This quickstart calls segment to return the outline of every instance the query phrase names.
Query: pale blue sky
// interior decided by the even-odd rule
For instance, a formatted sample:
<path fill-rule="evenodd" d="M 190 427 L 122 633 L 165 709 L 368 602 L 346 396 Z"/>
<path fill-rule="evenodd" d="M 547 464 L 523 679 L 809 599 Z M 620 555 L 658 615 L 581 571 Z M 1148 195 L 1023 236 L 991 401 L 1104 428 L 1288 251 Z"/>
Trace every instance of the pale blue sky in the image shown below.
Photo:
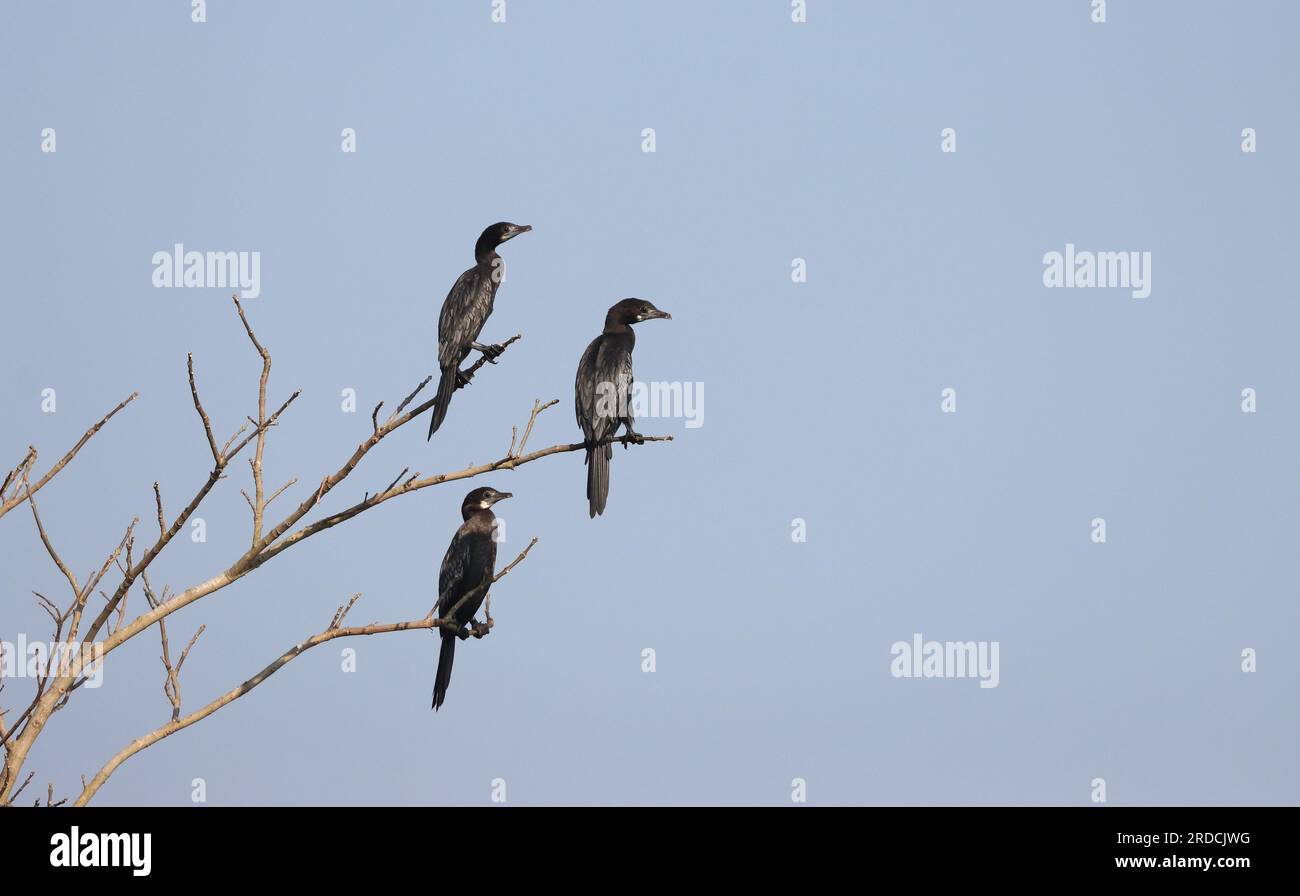
<path fill-rule="evenodd" d="M 350 503 L 407 467 L 429 474 L 500 456 L 535 398 L 560 398 L 534 430 L 534 446 L 576 440 L 571 383 L 579 355 L 617 298 L 643 296 L 674 315 L 639 330 L 638 376 L 706 384 L 705 426 L 646 419 L 640 429 L 678 439 L 616 454 L 608 514 L 589 521 L 579 454 L 402 498 L 289 551 L 249 578 L 172 617 L 172 644 L 207 624 L 182 679 L 187 712 L 252 674 L 361 591 L 354 622 L 412 619 L 432 606 L 438 565 L 471 484 L 509 490 L 507 558 L 537 534 L 533 555 L 494 590 L 495 632 L 461 647 L 444 711 L 428 711 L 437 641 L 423 632 L 337 642 L 305 654 L 249 696 L 126 763 L 99 795 L 103 803 L 186 804 L 198 776 L 212 804 L 486 804 L 493 778 L 506 778 L 510 803 L 789 803 L 791 778 L 807 779 L 809 803 L 1088 804 L 1092 778 L 1105 777 L 1110 804 L 1296 803 L 1300 412 L 1295 281 L 1300 6 L 1287 2 L 1111 2 L 1107 24 L 1091 24 L 1088 2 L 809 2 L 809 22 L 792 25 L 786 2 L 509 2 L 507 24 L 490 23 L 490 4 L 214 2 L 197 25 L 183 3 L 11 4 L 0 40 L 0 240 L 6 280 L 0 447 L 9 466 L 34 442 L 47 463 L 133 388 L 142 393 L 39 498 L 50 533 L 77 571 L 99 564 L 134 515 L 149 532 L 155 478 L 173 513 L 205 477 L 207 450 L 183 376 L 188 351 L 221 434 L 253 411 L 257 367 L 223 290 L 154 290 L 149 258 L 170 246 L 262 252 L 262 293 L 247 310 L 274 357 L 272 400 L 304 389 L 267 449 L 268 482 L 299 476 L 298 500 L 366 435 L 374 402 L 395 402 L 435 367 L 436 311 L 484 225 L 503 218 L 536 227 L 504 248 L 510 271 L 485 338 L 525 337 L 457 399 L 432 444 L 414 424 L 385 442 L 322 511 Z M 110 657 L 103 689 L 84 692 L 55 718 L 28 766 L 65 793 L 124 744 L 168 719 L 156 638 L 145 635 Z M 25 510 L 0 519 L 0 639 L 48 631 L 30 592 L 61 593 Z M 204 505 L 208 542 L 176 541 L 153 574 L 177 590 L 217 573 L 246 545 L 246 464 Z M 1000 641 L 1000 684 L 891 678 L 889 646 L 912 637 Z M 1153 252 L 1154 291 L 1043 289 L 1041 255 L 1065 246 Z M 939 413 L 942 388 L 958 389 L 958 413 Z M 339 152 L 341 128 L 358 130 L 358 153 Z M 357 389 L 359 413 L 339 412 L 341 389 Z M 939 152 L 942 128 L 958 129 L 958 153 Z M 1107 518 L 1108 544 L 1088 540 L 1094 516 Z M 808 283 L 790 282 L 792 258 L 808 259 Z M 340 672 L 342 647 L 358 649 L 358 672 Z M 1244 387 L 1258 390 L 1258 414 L 1239 411 Z M 1258 130 L 1259 152 L 1240 152 L 1242 128 Z M 39 152 L 44 127 L 57 129 L 57 154 Z M 808 543 L 790 541 L 793 517 L 807 519 Z M 40 412 L 45 387 L 58 389 L 58 413 Z M 1258 651 L 1259 672 L 1239 670 L 1244 647 Z M 644 127 L 657 129 L 658 152 L 640 152 Z M 640 671 L 644 647 L 657 650 L 657 672 Z"/>

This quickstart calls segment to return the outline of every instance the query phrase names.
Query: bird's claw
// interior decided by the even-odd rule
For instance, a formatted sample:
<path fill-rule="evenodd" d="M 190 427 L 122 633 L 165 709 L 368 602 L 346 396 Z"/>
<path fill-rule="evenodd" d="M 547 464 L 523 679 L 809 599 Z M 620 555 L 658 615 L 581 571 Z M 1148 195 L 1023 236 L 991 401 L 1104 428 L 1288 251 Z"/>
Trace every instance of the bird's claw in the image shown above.
<path fill-rule="evenodd" d="M 495 365 L 498 359 L 505 351 L 505 346 L 501 344 L 488 344 L 482 351 L 488 362 Z"/>
<path fill-rule="evenodd" d="M 640 445 L 645 444 L 645 439 L 643 435 L 635 431 L 629 429 L 626 433 L 623 443 L 625 450 L 628 448 L 629 443 Z"/>

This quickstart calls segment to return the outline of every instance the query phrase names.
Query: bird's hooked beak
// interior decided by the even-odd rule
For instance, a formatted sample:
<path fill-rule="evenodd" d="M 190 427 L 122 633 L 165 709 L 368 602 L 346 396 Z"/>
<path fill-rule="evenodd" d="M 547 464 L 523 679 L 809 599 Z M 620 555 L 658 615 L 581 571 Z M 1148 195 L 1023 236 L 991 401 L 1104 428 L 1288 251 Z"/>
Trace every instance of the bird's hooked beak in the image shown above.
<path fill-rule="evenodd" d="M 513 493 L 497 493 L 490 499 L 490 503 L 494 504 L 502 500 L 513 497 Z"/>
<path fill-rule="evenodd" d="M 656 309 L 651 311 L 646 312 L 642 319 L 642 320 L 655 319 L 671 319 L 671 313 Z"/>
<path fill-rule="evenodd" d="M 502 238 L 502 242 L 507 241 L 522 233 L 528 232 L 532 230 L 532 225 L 520 225 L 514 227 L 506 232 Z"/>

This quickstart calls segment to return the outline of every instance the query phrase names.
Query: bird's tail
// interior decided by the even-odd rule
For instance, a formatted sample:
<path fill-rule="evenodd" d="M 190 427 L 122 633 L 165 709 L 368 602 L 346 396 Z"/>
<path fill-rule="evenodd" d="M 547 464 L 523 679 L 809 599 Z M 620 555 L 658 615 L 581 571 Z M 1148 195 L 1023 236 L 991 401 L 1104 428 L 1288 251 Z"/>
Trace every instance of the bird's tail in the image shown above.
<path fill-rule="evenodd" d="M 456 643 L 456 635 L 443 629 L 441 633 L 441 644 L 433 694 L 432 707 L 435 711 L 443 704 L 450 681 Z"/>
<path fill-rule="evenodd" d="M 587 449 L 587 495 L 589 502 L 589 517 L 593 518 L 603 513 L 605 508 L 609 489 L 609 462 L 612 452 L 610 445 L 598 446 Z"/>
<path fill-rule="evenodd" d="M 446 415 L 451 399 L 456 387 L 458 368 L 454 366 L 442 369 L 436 398 L 432 411 L 427 439 L 430 439 L 441 425 Z"/>

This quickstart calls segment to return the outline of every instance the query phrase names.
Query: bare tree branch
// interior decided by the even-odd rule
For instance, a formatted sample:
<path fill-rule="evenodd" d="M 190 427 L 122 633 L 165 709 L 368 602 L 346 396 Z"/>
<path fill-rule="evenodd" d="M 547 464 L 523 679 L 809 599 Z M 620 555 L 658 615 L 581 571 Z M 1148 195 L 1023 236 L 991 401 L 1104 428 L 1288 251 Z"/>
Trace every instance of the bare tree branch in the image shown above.
<path fill-rule="evenodd" d="M 508 456 L 516 457 L 522 454 L 538 415 L 550 407 L 558 403 L 558 399 L 553 399 L 545 404 L 541 403 L 540 399 L 536 399 L 522 438 L 516 449 L 514 435 L 517 430 L 512 427 L 512 441 Z"/>
<path fill-rule="evenodd" d="M 309 524 L 274 543 L 257 556 L 259 565 L 302 540 L 354 517 L 366 510 L 399 496 L 432 486 L 475 477 L 499 470 L 510 470 L 552 455 L 583 450 L 588 447 L 584 442 L 554 445 L 525 455 L 507 456 L 495 461 L 421 479 L 412 479 L 369 497 L 343 510 Z M 670 436 L 641 436 L 644 442 L 672 441 L 674 437 Z M 624 436 L 606 441 L 610 443 L 640 444 Z"/>
<path fill-rule="evenodd" d="M 108 623 L 136 580 L 183 527 L 206 496 L 223 476 L 225 467 L 254 437 L 265 433 L 300 393 L 295 391 L 272 415 L 263 417 L 257 427 L 227 451 L 218 452 L 207 479 L 188 504 L 134 566 L 128 566 L 122 580 L 87 630 L 86 641 L 93 642 Z M 11 730 L 0 774 L 0 803 L 12 798 L 7 796 L 34 743 L 55 711 L 64 705 L 68 697 L 86 679 L 78 677 L 87 663 L 84 656 L 71 661 L 67 674 L 61 674 L 53 686 L 38 693 L 26 714 L 27 721 L 20 731 Z M 128 625 L 124 628 L 119 622 L 105 642 L 116 646 L 149 626 Z M 191 376 L 191 385 L 196 407 L 204 423 L 205 435 L 210 433 L 210 422 L 197 397 L 197 389 Z M 158 614 L 150 619 L 150 624 L 171 611 L 166 605 L 148 610 L 144 615 Z M 66 576 L 72 575 L 60 559 L 54 559 Z M 81 598 L 74 575 L 68 579 Z M 47 539 L 43 537 L 53 558 L 57 557 Z M 229 440 L 234 444 L 239 432 Z M 25 491 L 24 499 L 30 497 L 30 491 Z M 111 649 L 105 646 L 102 657 Z M 214 443 L 209 439 L 210 450 Z"/>
<path fill-rule="evenodd" d="M 350 627 L 342 627 L 341 622 L 361 595 L 354 595 L 346 606 L 338 608 L 327 628 L 290 648 L 255 675 L 189 715 L 180 718 L 177 710 L 170 722 L 134 740 L 111 758 L 85 786 L 73 805 L 84 806 L 123 762 L 142 750 L 167 737 L 204 719 L 248 693 L 288 663 L 311 648 L 341 637 L 363 636 L 440 627 L 455 626 L 454 618 L 440 620 L 431 615 L 417 620 Z M 492 578 L 493 584 L 523 560 L 537 541 L 534 537 L 522 553 L 511 563 Z"/>
<path fill-rule="evenodd" d="M 164 519 L 164 514 L 159 484 L 156 480 L 153 485 L 155 496 L 157 520 L 159 528 L 160 538 L 166 531 L 166 527 Z"/>
<path fill-rule="evenodd" d="M 4 479 L 0 483 L 0 502 L 3 502 L 3 498 L 11 483 L 16 483 L 20 478 L 30 467 L 37 457 L 35 446 L 29 446 L 27 452 L 17 466 L 5 475 Z"/>
<path fill-rule="evenodd" d="M 12 805 L 34 777 L 35 772 L 31 771 L 10 798 L 9 798 L 2 803 L 0 805 Z"/>
<path fill-rule="evenodd" d="M 67 639 L 69 643 L 75 642 L 86 603 L 89 597 L 125 548 L 133 543 L 133 534 L 134 526 L 139 522 L 137 517 L 128 526 L 126 532 L 116 548 L 108 557 L 98 572 L 92 574 L 86 585 L 79 594 L 73 610 L 72 623 Z"/>
<path fill-rule="evenodd" d="M 24 488 L 40 539 L 52 561 L 63 574 L 71 587 L 75 598 L 80 596 L 80 587 L 74 574 L 64 562 L 52 544 L 41 520 L 36 503 L 30 490 L 26 488 L 27 484 L 24 479 Z"/>
<path fill-rule="evenodd" d="M 337 610 L 328 629 L 295 646 L 253 678 L 192 714 L 181 716 L 179 676 L 187 655 L 204 629 L 202 625 L 173 665 L 165 621 L 171 614 L 234 583 L 295 544 L 393 498 L 439 484 L 518 467 L 552 455 L 586 449 L 585 443 L 559 444 L 525 454 L 526 446 L 539 415 L 559 402 L 536 400 L 517 446 L 515 427 L 509 452 L 499 460 L 425 478 L 404 468 L 380 494 L 364 496 L 361 502 L 309 523 L 304 519 L 333 490 L 348 477 L 379 442 L 432 407 L 435 397 L 411 407 L 432 378 L 422 380 L 381 423 L 382 401 L 371 415 L 372 430 L 335 471 L 321 477 L 318 487 L 271 526 L 265 509 L 298 480 L 296 476 L 267 496 L 262 469 L 268 432 L 300 393 L 296 391 L 269 415 L 266 396 L 272 357 L 259 340 L 236 296 L 235 310 L 261 361 L 256 420 L 251 417 L 218 449 L 210 420 L 199 396 L 192 356 L 186 358 L 191 395 L 212 459 L 211 471 L 190 500 L 168 526 L 158 483 L 153 487 L 159 535 L 138 560 L 133 556 L 133 524 L 103 567 L 82 587 L 52 546 L 33 500 L 32 511 L 47 552 L 73 588 L 74 600 L 67 612 L 41 598 L 54 623 L 57 641 L 70 619 L 75 633 L 88 596 L 115 563 L 123 578 L 104 598 L 104 604 L 86 631 L 85 640 L 96 644 L 99 659 L 158 623 L 163 652 L 162 661 L 168 677 L 163 689 L 172 707 L 172 721 L 122 749 L 84 786 L 77 805 L 90 799 L 122 761 L 161 739 L 198 721 L 247 692 L 306 649 L 333 638 L 423 628 L 456 629 L 455 610 L 473 594 L 465 596 L 440 620 L 432 616 L 409 622 L 344 628 L 343 623 L 356 598 Z M 250 461 L 254 495 L 242 491 L 254 518 L 249 548 L 219 573 L 172 596 L 154 594 L 148 575 L 152 563 L 187 523 L 244 447 L 256 441 Z M 89 660 L 84 653 L 53 674 L 47 673 L 37 684 L 37 693 L 20 719 L 0 734 L 6 752 L 0 772 L 0 804 L 13 801 L 13 789 L 31 749 L 51 717 L 85 681 Z M 142 581 L 149 606 L 128 622 L 124 614 L 129 593 L 137 580 Z M 489 583 L 483 585 L 488 623 L 475 626 L 468 634 L 481 638 L 492 629 Z M 24 483 L 35 458 L 34 449 L 5 481 L 21 477 Z M 486 363 L 497 363 L 485 354 L 463 372 L 462 385 Z M 534 538 L 517 559 L 491 579 L 493 583 L 519 563 L 537 542 Z M 625 436 L 610 442 L 671 441 L 672 436 L 640 436 L 634 441 Z M 521 338 L 518 334 L 505 342 L 506 347 Z M 16 500 L 28 498 L 38 484 Z"/>
<path fill-rule="evenodd" d="M 258 340 L 247 318 L 236 294 L 232 298 L 240 320 L 251 342 L 262 360 L 262 365 L 258 388 L 258 416 L 255 422 L 256 430 L 256 444 L 253 458 L 250 461 L 254 483 L 253 520 L 252 542 L 255 546 L 261 538 L 263 523 L 263 517 L 266 505 L 263 475 L 263 460 L 268 426 L 266 413 L 267 407 L 267 385 L 272 364 L 270 354 Z"/>
<path fill-rule="evenodd" d="M 96 618 L 88 631 L 88 638 L 93 639 L 103 628 L 119 601 L 123 600 L 133 583 L 183 527 L 202 501 L 221 478 L 227 465 L 248 443 L 255 435 L 272 426 L 282 413 L 301 394 L 296 390 L 264 423 L 246 436 L 228 452 L 222 452 L 219 459 L 214 465 L 206 481 L 172 524 L 146 552 L 137 565 L 128 569 L 117 589 Z"/>
<path fill-rule="evenodd" d="M 37 454 L 35 447 L 29 447 L 28 452 L 19 466 L 6 475 L 0 488 L 0 518 L 28 497 L 41 489 L 69 463 L 86 443 L 114 416 L 124 407 L 138 397 L 139 392 L 133 392 L 100 420 L 88 429 L 74 446 L 32 486 L 7 498 L 3 495 L 5 491 L 20 478 L 25 478 L 36 460 Z"/>
<path fill-rule="evenodd" d="M 298 479 L 297 477 L 293 477 L 273 493 L 266 499 L 265 506 L 269 506 L 277 497 L 293 485 L 297 483 Z"/>
<path fill-rule="evenodd" d="M 3 743 L 7 738 L 7 731 L 5 719 L 5 709 L 0 705 L 0 743 Z M 3 667 L 4 649 L 4 644 L 0 642 L 0 667 Z M 6 684 L 0 676 L 0 692 L 3 692 Z"/>
<path fill-rule="evenodd" d="M 216 445 L 209 416 L 203 406 L 199 396 L 195 378 L 193 358 L 193 353 L 188 353 L 187 360 L 188 378 L 193 401 L 196 411 L 200 417 L 214 463 L 221 466 L 223 453 Z"/>

